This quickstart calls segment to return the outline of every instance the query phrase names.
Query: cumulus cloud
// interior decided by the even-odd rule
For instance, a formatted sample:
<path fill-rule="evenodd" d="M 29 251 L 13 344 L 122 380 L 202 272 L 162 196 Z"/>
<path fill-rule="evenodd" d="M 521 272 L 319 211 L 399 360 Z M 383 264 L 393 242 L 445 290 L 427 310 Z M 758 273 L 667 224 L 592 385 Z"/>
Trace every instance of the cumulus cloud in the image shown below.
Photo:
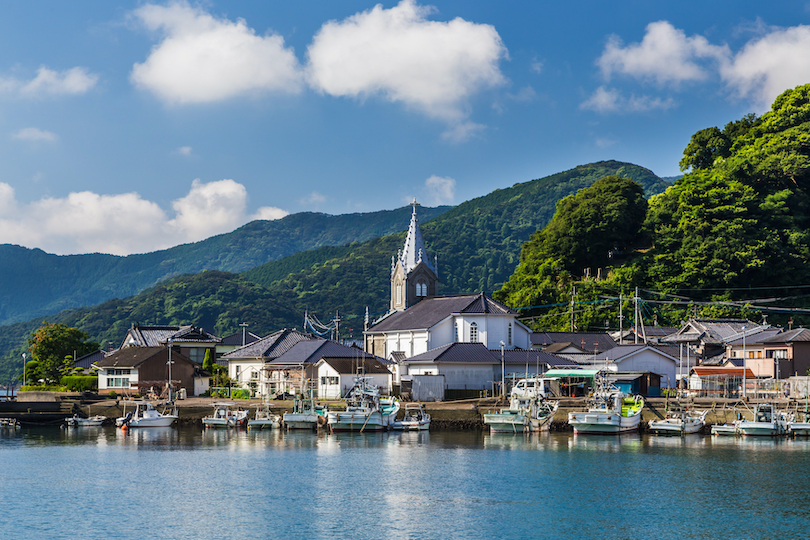
<path fill-rule="evenodd" d="M 467 117 L 466 100 L 479 90 L 503 84 L 505 80 L 499 68 L 499 61 L 507 56 L 507 51 L 494 26 L 472 23 L 459 18 L 446 22 L 431 21 L 426 18 L 434 9 L 418 5 L 412 0 L 402 0 L 397 6 L 386 10 L 380 5 L 340 21 L 330 21 L 324 24 L 316 34 L 307 51 L 309 81 L 313 88 L 332 96 L 357 97 L 378 96 L 416 109 L 432 117 L 453 123 L 463 123 Z"/>
<path fill-rule="evenodd" d="M 163 40 L 155 46 L 145 61 L 134 65 L 131 75 L 132 82 L 140 88 L 150 91 L 168 103 L 201 103 L 217 101 L 252 92 L 272 91 L 294 93 L 300 91 L 302 84 L 300 66 L 292 50 L 285 47 L 283 37 L 273 34 L 258 36 L 241 18 L 234 22 L 214 17 L 182 0 L 165 6 L 147 4 L 134 11 L 134 17 L 150 30 L 163 33 Z"/>
<path fill-rule="evenodd" d="M 205 184 L 195 179 L 188 194 L 172 203 L 176 215 L 171 219 L 158 204 L 144 199 L 137 193 L 102 195 L 87 191 L 72 193 L 63 198 L 48 197 L 26 204 L 17 203 L 13 189 L 10 185 L 0 182 L 0 243 L 9 243 L 40 248 L 56 254 L 99 252 L 123 255 L 167 248 L 180 243 L 198 241 L 213 235 L 231 231 L 251 219 L 275 219 L 287 214 L 282 210 L 266 207 L 259 210 L 256 216 L 245 216 L 247 194 L 244 186 L 232 180 L 222 180 Z"/>
<path fill-rule="evenodd" d="M 99 79 L 98 75 L 90 73 L 88 69 L 83 67 L 75 67 L 60 72 L 41 66 L 38 70 L 35 78 L 27 81 L 12 77 L 0 78 L 0 91 L 17 94 L 27 97 L 35 97 L 49 95 L 77 95 L 86 93 L 96 85 Z"/>
<path fill-rule="evenodd" d="M 299 203 L 306 205 L 307 204 L 313 204 L 317 205 L 326 201 L 326 197 L 317 191 L 313 191 L 308 195 L 299 200 Z"/>
<path fill-rule="evenodd" d="M 441 177 L 434 175 L 425 180 L 425 185 L 429 204 L 434 206 L 439 205 L 452 204 L 455 197 L 455 190 L 456 182 L 453 178 L 447 177 Z"/>
<path fill-rule="evenodd" d="M 29 141 L 42 141 L 53 142 L 58 140 L 58 136 L 51 132 L 32 127 L 24 128 L 12 135 L 14 139 Z"/>
<path fill-rule="evenodd" d="M 641 42 L 625 46 L 619 36 L 611 36 L 602 55 L 597 62 L 604 77 L 609 80 L 613 72 L 639 78 L 651 79 L 660 84 L 675 83 L 702 80 L 708 78 L 708 71 L 703 64 L 707 61 L 722 62 L 729 56 L 729 47 L 713 45 L 703 36 L 687 36 L 683 31 L 675 28 L 667 21 L 658 21 L 647 25 L 645 35 Z"/>
<path fill-rule="evenodd" d="M 250 217 L 250 220 L 277 220 L 289 215 L 289 212 L 279 208 L 275 207 L 261 207 L 257 212 Z"/>
<path fill-rule="evenodd" d="M 193 152 L 193 150 L 191 146 L 184 146 L 182 147 L 178 147 L 173 153 L 178 155 L 187 156 L 191 156 Z"/>
<path fill-rule="evenodd" d="M 585 101 L 579 105 L 582 110 L 591 110 L 602 113 L 611 113 L 616 112 L 621 113 L 640 112 L 644 112 L 657 109 L 665 110 L 674 107 L 675 103 L 672 98 L 662 99 L 649 96 L 636 96 L 624 97 L 620 91 L 601 86 Z"/>
<path fill-rule="evenodd" d="M 730 87 L 735 90 L 739 97 L 750 98 L 762 109 L 767 109 L 775 97 L 787 89 L 810 82 L 810 26 L 802 26 L 781 29 L 774 29 L 764 35 L 749 42 L 728 62 L 721 69 L 721 75 Z"/>

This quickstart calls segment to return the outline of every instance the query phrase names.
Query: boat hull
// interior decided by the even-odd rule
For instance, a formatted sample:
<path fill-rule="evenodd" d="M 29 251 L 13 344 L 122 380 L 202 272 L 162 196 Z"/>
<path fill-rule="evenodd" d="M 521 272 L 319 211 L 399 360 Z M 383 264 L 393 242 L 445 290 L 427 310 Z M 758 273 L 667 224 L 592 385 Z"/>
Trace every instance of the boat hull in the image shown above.
<path fill-rule="evenodd" d="M 724 424 L 722 425 L 713 425 L 711 429 L 711 434 L 719 436 L 734 436 L 738 435 L 738 428 L 736 424 Z"/>
<path fill-rule="evenodd" d="M 772 437 L 781 435 L 785 433 L 785 430 L 783 426 L 777 422 L 754 422 L 744 421 L 739 424 L 739 430 L 741 434 L 748 436 L 763 436 Z"/>
<path fill-rule="evenodd" d="M 397 421 L 392 424 L 392 429 L 400 431 L 412 431 L 429 430 L 430 424 L 430 420 L 424 420 L 422 421 Z"/>
<path fill-rule="evenodd" d="M 373 411 L 368 413 L 362 412 L 329 412 L 327 416 L 327 424 L 332 432 L 373 432 L 386 430 L 387 424 L 382 414 L 378 411 Z"/>
<path fill-rule="evenodd" d="M 279 420 L 267 419 L 255 419 L 253 420 L 249 420 L 247 425 L 248 429 L 271 429 L 278 428 L 280 424 Z"/>
<path fill-rule="evenodd" d="M 810 422 L 793 422 L 789 424 L 789 432 L 796 436 L 800 436 L 804 437 L 806 436 L 810 436 Z"/>
<path fill-rule="evenodd" d="M 569 413 L 569 424 L 574 428 L 574 432 L 580 434 L 613 434 L 625 432 L 637 431 L 640 423 L 640 414 L 628 417 L 624 417 L 617 413 L 601 412 L 588 412 Z"/>
<path fill-rule="evenodd" d="M 288 429 L 293 429 L 316 430 L 319 424 L 319 418 L 323 418 L 322 416 L 312 413 L 285 413 L 283 417 L 283 424 Z M 321 420 L 321 424 L 325 421 Z"/>
<path fill-rule="evenodd" d="M 169 416 L 164 416 L 157 418 L 146 418 L 131 420 L 128 425 L 131 428 L 165 427 L 170 427 L 178 417 L 171 415 Z"/>
<path fill-rule="evenodd" d="M 503 411 L 492 413 L 483 414 L 483 421 L 485 425 L 489 427 L 492 433 L 521 433 L 528 430 L 528 416 L 519 411 L 511 410 L 501 410 Z"/>

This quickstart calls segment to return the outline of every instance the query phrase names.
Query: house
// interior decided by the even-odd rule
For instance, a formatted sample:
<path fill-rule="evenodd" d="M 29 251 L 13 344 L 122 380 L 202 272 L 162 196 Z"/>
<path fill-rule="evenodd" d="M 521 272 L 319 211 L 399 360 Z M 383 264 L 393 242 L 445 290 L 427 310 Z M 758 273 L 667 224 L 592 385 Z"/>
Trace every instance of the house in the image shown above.
<path fill-rule="evenodd" d="M 593 355 L 584 363 L 595 368 L 602 367 L 614 373 L 651 373 L 660 377 L 660 384 L 657 388 L 675 388 L 677 381 L 680 377 L 679 369 L 681 365 L 678 347 L 665 347 L 643 344 L 638 345 L 620 345 L 601 353 Z M 656 395 L 655 381 L 651 381 L 649 388 L 650 395 Z"/>
<path fill-rule="evenodd" d="M 323 356 L 315 364 L 315 379 L 317 386 L 317 396 L 321 399 L 338 399 L 347 395 L 355 385 L 355 380 L 359 372 L 370 380 L 371 384 L 378 387 L 382 393 L 387 394 L 392 387 L 392 372 L 379 359 L 372 356 L 365 356 L 361 358 Z"/>
<path fill-rule="evenodd" d="M 580 353 L 585 352 L 594 354 L 614 348 L 617 344 L 608 332 L 555 332 L 544 331 L 540 332 L 533 332 L 530 337 L 532 349 L 546 350 L 547 352 L 562 353 Z"/>
<path fill-rule="evenodd" d="M 765 345 L 762 341 L 782 333 L 782 329 L 759 326 L 755 326 L 740 333 L 738 338 L 727 341 L 725 355 L 719 358 L 715 357 L 704 362 L 700 365 L 722 365 L 742 367 L 744 363 L 757 374 L 762 373 L 762 376 L 773 376 L 773 360 L 766 360 Z M 769 364 L 770 369 L 767 369 L 765 364 Z"/>
<path fill-rule="evenodd" d="M 108 354 L 104 351 L 100 349 L 83 356 L 75 360 L 72 365 L 74 369 L 78 368 L 82 369 L 82 373 L 86 375 L 88 374 L 92 368 L 94 363 L 104 358 Z"/>
<path fill-rule="evenodd" d="M 99 392 L 115 391 L 119 393 L 144 395 L 150 392 L 160 393 L 165 390 L 168 381 L 169 362 L 171 358 L 171 377 L 173 389 L 185 388 L 188 395 L 194 395 L 194 378 L 196 365 L 184 355 L 173 350 L 170 357 L 170 350 L 167 346 L 147 347 L 130 347 L 120 349 L 93 364 L 98 369 L 99 385 Z"/>
<path fill-rule="evenodd" d="M 202 330 L 192 325 L 176 326 L 154 325 L 141 325 L 135 322 L 128 331 L 122 343 L 121 348 L 134 347 L 160 347 L 171 343 L 174 352 L 178 352 L 196 364 L 202 365 L 206 352 L 210 350 L 213 358 L 216 353 L 216 346 L 222 341 L 217 337 Z"/>
<path fill-rule="evenodd" d="M 261 338 L 251 332 L 243 331 L 239 332 L 236 332 L 222 338 L 220 342 L 216 346 L 216 357 L 219 358 L 225 354 L 243 346 L 251 344 L 257 341 Z"/>
<path fill-rule="evenodd" d="M 743 381 L 746 381 L 745 387 L 749 390 L 753 390 L 753 385 L 747 381 L 756 381 L 756 377 L 752 370 L 739 367 L 731 367 L 697 366 L 690 370 L 688 389 L 690 395 L 694 397 L 733 398 L 740 398 L 743 393 Z"/>
<path fill-rule="evenodd" d="M 659 340 L 661 344 L 688 346 L 692 352 L 700 361 L 705 360 L 725 352 L 728 343 L 738 340 L 746 333 L 755 333 L 771 327 L 767 325 L 761 325 L 745 319 L 702 319 L 692 318 L 676 332 Z"/>
<path fill-rule="evenodd" d="M 403 361 L 409 377 L 423 375 L 443 375 L 447 390 L 465 391 L 500 390 L 502 380 L 514 380 L 546 371 L 551 367 L 576 365 L 571 361 L 542 351 L 509 349 L 489 349 L 482 343 L 450 343 L 411 357 Z"/>
<path fill-rule="evenodd" d="M 759 340 L 763 347 L 763 358 L 746 358 L 747 365 L 760 377 L 786 378 L 792 376 L 802 376 L 807 375 L 810 368 L 810 329 L 799 328 L 788 330 Z"/>
<path fill-rule="evenodd" d="M 636 334 L 635 328 L 626 329 L 622 331 L 611 332 L 611 336 L 617 344 L 644 344 L 642 343 L 656 344 L 660 343 L 662 339 L 677 332 L 679 328 L 673 327 L 663 327 L 656 325 L 651 326 L 641 326 Z"/>

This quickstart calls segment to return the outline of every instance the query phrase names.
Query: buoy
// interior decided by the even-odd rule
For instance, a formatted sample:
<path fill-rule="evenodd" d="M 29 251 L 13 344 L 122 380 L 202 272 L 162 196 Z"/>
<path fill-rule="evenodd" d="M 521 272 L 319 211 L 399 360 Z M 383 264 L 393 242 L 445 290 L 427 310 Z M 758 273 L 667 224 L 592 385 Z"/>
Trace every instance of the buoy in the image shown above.
<path fill-rule="evenodd" d="M 127 431 L 128 429 L 128 424 L 124 424 L 121 426 L 121 430 L 123 431 Z"/>

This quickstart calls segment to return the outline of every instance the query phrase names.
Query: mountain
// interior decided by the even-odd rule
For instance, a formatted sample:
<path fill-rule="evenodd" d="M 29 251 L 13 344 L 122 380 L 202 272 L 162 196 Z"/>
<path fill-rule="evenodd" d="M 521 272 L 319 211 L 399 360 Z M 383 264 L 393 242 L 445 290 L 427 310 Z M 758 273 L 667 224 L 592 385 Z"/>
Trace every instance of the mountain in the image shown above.
<path fill-rule="evenodd" d="M 400 209 L 357 214 L 331 215 L 316 213 L 298 213 L 273 221 L 254 221 L 230 233 L 215 236 L 203 241 L 145 254 L 137 254 L 124 257 L 100 254 L 57 256 L 38 249 L 29 249 L 13 245 L 0 245 L 0 324 L 7 324 L 70 308 L 93 305 L 109 299 L 131 296 L 170 277 L 207 270 L 238 272 L 303 251 L 323 246 L 338 246 L 357 241 L 362 241 L 400 231 L 407 227 L 411 207 L 404 207 Z M 449 206 L 434 208 L 422 208 L 425 220 L 447 211 Z"/>
<path fill-rule="evenodd" d="M 238 322 L 249 322 L 251 332 L 262 334 L 281 327 L 301 325 L 305 309 L 325 320 L 340 313 L 342 337 L 360 337 L 363 327 L 363 313 L 368 306 L 374 319 L 388 309 L 391 259 L 404 244 L 404 232 L 338 246 L 327 246 L 295 254 L 237 274 L 214 271 L 176 277 L 123 300 L 114 299 L 89 308 L 73 309 L 0 328 L 0 379 L 14 373 L 27 336 L 44 320 L 64 323 L 85 330 L 94 342 L 118 344 L 132 322 L 170 324 L 193 323 L 221 336 L 238 330 Z M 627 163 L 607 161 L 582 166 L 544 178 L 514 185 L 466 202 L 429 220 L 430 212 L 423 208 L 417 210 L 429 256 L 437 255 L 441 294 L 497 290 L 514 271 L 522 244 L 552 217 L 558 200 L 592 184 L 603 176 L 618 175 L 632 178 L 643 186 L 646 196 L 662 192 L 668 185 L 649 170 Z M 408 226 L 411 208 L 406 208 L 396 229 L 403 230 Z"/>

